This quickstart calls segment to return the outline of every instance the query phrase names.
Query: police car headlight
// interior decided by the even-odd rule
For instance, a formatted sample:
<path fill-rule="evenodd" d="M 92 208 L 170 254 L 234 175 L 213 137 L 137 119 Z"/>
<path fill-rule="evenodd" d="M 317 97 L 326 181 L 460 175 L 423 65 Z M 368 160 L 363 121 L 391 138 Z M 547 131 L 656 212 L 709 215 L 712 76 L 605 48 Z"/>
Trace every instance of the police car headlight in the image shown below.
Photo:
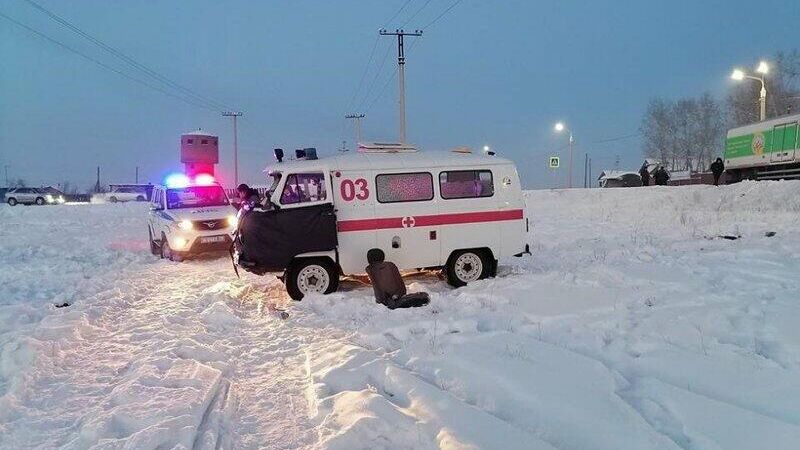
<path fill-rule="evenodd" d="M 191 221 L 189 220 L 180 220 L 182 221 L 178 222 L 178 226 L 181 230 L 188 231 L 192 230 L 193 229 L 193 225 Z"/>
<path fill-rule="evenodd" d="M 237 216 L 233 215 L 229 216 L 228 215 L 227 220 L 228 226 L 235 228 L 236 227 L 238 223 L 238 219 Z"/>
<path fill-rule="evenodd" d="M 52 195 L 51 194 L 47 194 L 45 197 L 47 201 L 47 202 L 52 203 L 54 199 Z"/>

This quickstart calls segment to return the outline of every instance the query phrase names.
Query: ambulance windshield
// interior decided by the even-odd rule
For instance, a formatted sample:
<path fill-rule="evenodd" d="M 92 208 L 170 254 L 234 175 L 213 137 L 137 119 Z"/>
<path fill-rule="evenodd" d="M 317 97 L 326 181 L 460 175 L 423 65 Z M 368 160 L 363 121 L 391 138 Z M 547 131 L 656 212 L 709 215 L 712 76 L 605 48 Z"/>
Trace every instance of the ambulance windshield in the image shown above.
<path fill-rule="evenodd" d="M 221 206 L 230 204 L 223 190 L 219 185 L 212 185 L 210 186 L 191 186 L 183 188 L 178 188 L 168 189 L 166 197 L 167 201 L 167 208 L 172 209 L 206 207 Z"/>

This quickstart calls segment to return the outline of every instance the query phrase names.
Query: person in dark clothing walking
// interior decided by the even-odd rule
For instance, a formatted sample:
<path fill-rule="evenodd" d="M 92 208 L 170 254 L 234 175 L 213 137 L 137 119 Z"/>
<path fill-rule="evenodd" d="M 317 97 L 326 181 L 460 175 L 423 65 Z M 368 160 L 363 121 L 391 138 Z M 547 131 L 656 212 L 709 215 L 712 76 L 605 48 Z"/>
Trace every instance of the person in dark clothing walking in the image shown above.
<path fill-rule="evenodd" d="M 385 255 L 383 251 L 379 249 L 370 249 L 367 253 L 367 259 L 369 264 L 365 269 L 371 281 L 377 303 L 383 304 L 391 309 L 423 306 L 429 303 L 429 296 L 425 292 L 421 293 L 407 294 L 406 288 L 399 271 L 395 264 L 385 261 Z"/>
<path fill-rule="evenodd" d="M 641 178 L 642 184 L 642 186 L 649 186 L 650 180 L 650 174 L 648 169 L 648 165 L 647 161 L 645 161 L 640 169 L 639 174 Z"/>
<path fill-rule="evenodd" d="M 663 166 L 659 165 L 654 174 L 654 180 L 656 185 L 662 186 L 666 186 L 670 178 L 669 174 Z"/>
<path fill-rule="evenodd" d="M 714 185 L 717 186 L 719 185 L 719 180 L 721 176 L 724 171 L 724 164 L 722 159 L 718 157 L 710 166 L 711 171 L 713 175 L 714 181 Z"/>

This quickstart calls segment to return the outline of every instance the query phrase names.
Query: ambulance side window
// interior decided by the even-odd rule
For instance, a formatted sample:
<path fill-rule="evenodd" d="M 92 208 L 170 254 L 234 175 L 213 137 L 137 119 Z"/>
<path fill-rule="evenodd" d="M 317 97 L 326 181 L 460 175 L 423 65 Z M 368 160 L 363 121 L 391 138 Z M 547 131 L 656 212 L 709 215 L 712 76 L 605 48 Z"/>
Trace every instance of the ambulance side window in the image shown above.
<path fill-rule="evenodd" d="M 376 182 L 377 200 L 381 203 L 411 202 L 418 201 L 428 201 L 433 199 L 433 182 L 432 175 L 427 172 L 421 172 L 419 173 L 381 174 L 376 176 Z"/>
<path fill-rule="evenodd" d="M 494 189 L 492 172 L 488 170 L 460 170 L 458 171 L 451 171 L 441 172 L 439 176 L 441 198 L 445 199 L 456 199 L 490 197 L 494 195 Z"/>
<path fill-rule="evenodd" d="M 280 199 L 280 203 L 284 205 L 317 202 L 327 200 L 327 194 L 324 173 L 320 172 L 313 172 L 309 173 L 304 173 L 290 174 L 286 179 Z"/>

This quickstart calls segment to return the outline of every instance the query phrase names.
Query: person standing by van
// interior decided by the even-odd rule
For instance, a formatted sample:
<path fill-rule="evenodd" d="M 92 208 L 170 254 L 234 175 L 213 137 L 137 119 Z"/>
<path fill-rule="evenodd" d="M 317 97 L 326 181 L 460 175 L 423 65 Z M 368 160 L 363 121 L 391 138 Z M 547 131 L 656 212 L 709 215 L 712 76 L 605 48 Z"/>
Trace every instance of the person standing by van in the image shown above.
<path fill-rule="evenodd" d="M 239 198 L 241 207 L 243 208 L 247 208 L 247 210 L 252 210 L 255 206 L 260 204 L 260 197 L 258 193 L 255 189 L 251 188 L 246 184 L 242 183 L 237 188 L 237 194 Z"/>
<path fill-rule="evenodd" d="M 717 186 L 719 185 L 719 180 L 721 176 L 724 171 L 724 164 L 722 159 L 718 157 L 711 165 L 710 168 L 713 175 L 714 181 L 714 185 Z"/>
<path fill-rule="evenodd" d="M 642 184 L 642 186 L 649 186 L 650 182 L 650 174 L 648 169 L 648 165 L 647 161 L 645 161 L 640 169 L 639 174 L 641 178 Z"/>
<path fill-rule="evenodd" d="M 669 173 L 666 170 L 663 165 L 659 165 L 654 174 L 655 184 L 661 186 L 666 186 L 670 177 Z"/>

